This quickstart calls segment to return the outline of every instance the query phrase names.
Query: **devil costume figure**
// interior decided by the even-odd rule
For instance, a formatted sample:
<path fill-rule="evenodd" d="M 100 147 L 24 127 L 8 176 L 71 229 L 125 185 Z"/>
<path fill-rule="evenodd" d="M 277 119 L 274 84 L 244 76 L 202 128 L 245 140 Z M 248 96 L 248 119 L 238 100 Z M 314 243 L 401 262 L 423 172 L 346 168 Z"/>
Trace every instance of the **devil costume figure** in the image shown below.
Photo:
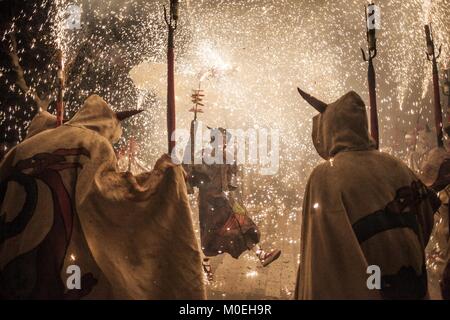
<path fill-rule="evenodd" d="M 233 181 L 238 171 L 237 163 L 227 163 L 227 159 L 236 159 L 228 152 L 227 145 L 231 137 L 224 128 L 211 129 L 211 142 L 214 146 L 212 156 L 216 150 L 223 149 L 223 163 L 207 164 L 202 156 L 203 164 L 185 165 L 190 187 L 198 187 L 199 191 L 198 201 L 201 242 L 203 252 L 206 257 L 227 253 L 236 259 L 244 252 L 253 249 L 263 266 L 267 266 L 280 257 L 281 251 L 277 249 L 269 252 L 263 251 L 258 244 L 260 240 L 260 233 L 258 228 L 249 216 L 247 211 L 240 198 L 238 188 Z M 212 274 L 209 259 L 205 258 L 203 262 L 204 269 L 210 280 Z"/>
<path fill-rule="evenodd" d="M 425 186 L 403 162 L 375 149 L 374 143 L 369 136 L 366 109 L 361 97 L 354 92 L 349 92 L 335 102 L 328 105 L 298 89 L 300 94 L 321 113 L 313 119 L 312 140 L 319 155 L 327 161 L 317 166 L 313 171 L 307 184 L 304 198 L 301 239 L 301 257 L 295 297 L 299 299 L 420 299 L 427 298 L 427 277 L 424 252 L 433 226 L 433 215 L 439 205 L 436 195 Z M 379 267 L 381 279 L 379 288 L 371 286 L 369 266 Z"/>
<path fill-rule="evenodd" d="M 407 146 L 407 151 L 405 159 L 404 157 L 405 162 L 414 173 L 419 174 L 421 169 L 424 165 L 425 161 L 428 157 L 433 145 L 432 133 L 428 126 L 418 131 L 409 132 L 405 136 L 405 142 Z"/>
<path fill-rule="evenodd" d="M 117 161 L 112 145 L 121 135 L 120 120 L 124 118 L 124 113 L 114 113 L 103 99 L 96 95 L 89 97 L 72 119 L 55 129 L 56 118 L 43 111 L 32 121 L 27 138 L 7 154 L 0 167 L 0 298 L 5 299 L 78 299 L 82 298 L 141 299 L 200 299 L 205 297 L 200 255 L 192 224 L 183 169 L 173 164 L 167 155 L 157 161 L 154 170 L 135 176 L 130 173 L 117 171 Z M 78 270 L 81 276 L 79 283 L 71 277 Z"/>

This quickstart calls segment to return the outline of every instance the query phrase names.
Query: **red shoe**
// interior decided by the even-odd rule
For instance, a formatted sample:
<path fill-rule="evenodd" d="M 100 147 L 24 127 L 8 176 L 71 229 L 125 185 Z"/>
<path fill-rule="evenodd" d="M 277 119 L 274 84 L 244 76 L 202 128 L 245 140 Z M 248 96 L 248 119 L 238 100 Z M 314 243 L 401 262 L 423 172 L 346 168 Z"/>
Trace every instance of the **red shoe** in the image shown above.
<path fill-rule="evenodd" d="M 270 264 L 279 258 L 281 254 L 281 250 L 277 249 L 269 253 L 267 253 L 263 251 L 258 255 L 258 257 L 264 267 L 268 266 Z"/>

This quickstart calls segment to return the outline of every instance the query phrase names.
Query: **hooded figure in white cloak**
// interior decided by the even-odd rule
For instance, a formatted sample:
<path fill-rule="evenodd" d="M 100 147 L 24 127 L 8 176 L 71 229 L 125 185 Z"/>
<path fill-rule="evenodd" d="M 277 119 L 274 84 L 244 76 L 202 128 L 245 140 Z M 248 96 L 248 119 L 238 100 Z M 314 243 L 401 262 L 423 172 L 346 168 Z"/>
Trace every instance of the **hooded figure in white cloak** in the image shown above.
<path fill-rule="evenodd" d="M 427 277 L 424 252 L 433 224 L 433 214 L 439 206 L 439 201 L 434 193 L 427 189 L 403 162 L 375 149 L 375 145 L 369 136 L 366 110 L 365 105 L 359 95 L 351 91 L 332 104 L 327 104 L 298 89 L 302 97 L 320 112 L 313 120 L 312 140 L 319 155 L 327 161 L 320 164 L 313 170 L 306 187 L 303 208 L 300 263 L 295 298 L 300 299 L 422 299 L 427 297 Z M 376 279 L 378 269 L 380 278 Z"/>
<path fill-rule="evenodd" d="M 171 299 L 201 299 L 205 297 L 199 248 L 194 234 L 183 169 L 174 165 L 166 154 L 157 161 L 154 170 L 137 175 L 118 171 L 116 158 L 112 145 L 121 135 L 120 120 L 134 112 L 115 113 L 100 96 L 92 95 L 71 120 L 55 129 L 56 119 L 45 111 L 38 114 L 31 123 L 27 138 L 7 154 L 0 167 L 0 298 L 5 299 Z"/>

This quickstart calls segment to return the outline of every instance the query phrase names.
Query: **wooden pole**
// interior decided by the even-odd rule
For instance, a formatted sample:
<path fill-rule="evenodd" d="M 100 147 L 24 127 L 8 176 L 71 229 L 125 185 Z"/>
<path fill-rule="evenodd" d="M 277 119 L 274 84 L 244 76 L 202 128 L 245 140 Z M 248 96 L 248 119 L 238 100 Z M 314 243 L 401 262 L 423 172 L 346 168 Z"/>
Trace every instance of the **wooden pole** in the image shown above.
<path fill-rule="evenodd" d="M 443 147 L 443 138 L 442 111 L 440 97 L 439 74 L 438 75 L 437 59 L 440 55 L 440 47 L 438 55 L 436 54 L 434 41 L 432 33 L 431 25 L 425 25 L 424 28 L 426 37 L 427 51 L 427 56 L 428 60 L 432 62 L 432 73 L 433 85 L 434 107 L 435 125 L 436 131 L 437 147 Z"/>
<path fill-rule="evenodd" d="M 174 77 L 174 33 L 177 27 L 178 13 L 178 0 L 170 0 L 170 11 L 168 17 L 166 7 L 164 7 L 164 15 L 165 21 L 168 27 L 168 37 L 167 60 L 167 120 L 168 142 L 168 149 L 170 155 L 175 145 L 175 141 L 172 141 L 172 135 L 176 128 L 175 88 Z"/>
<path fill-rule="evenodd" d="M 439 77 L 436 58 L 435 56 L 432 60 L 433 68 L 432 66 L 433 72 L 433 80 L 434 106 L 435 122 L 437 142 L 438 147 L 443 147 L 443 124 L 441 104 L 440 98 L 440 94 Z"/>
<path fill-rule="evenodd" d="M 172 141 L 172 133 L 175 131 L 176 127 L 175 98 L 174 71 L 174 28 L 169 25 L 168 43 L 167 60 L 167 119 L 168 141 L 168 150 L 170 154 L 175 146 L 175 141 Z"/>
<path fill-rule="evenodd" d="M 376 83 L 375 72 L 372 60 L 372 58 L 369 58 L 368 65 L 368 85 L 369 89 L 370 111 L 370 121 L 371 135 L 376 144 L 376 148 L 379 149 L 379 136 L 378 117 L 377 112 L 376 89 Z"/>
<path fill-rule="evenodd" d="M 56 125 L 57 127 L 63 124 L 64 114 L 64 106 L 63 102 L 64 86 L 63 55 L 62 50 L 58 49 L 57 52 L 57 86 L 58 88 L 56 106 Z"/>
<path fill-rule="evenodd" d="M 373 61 L 377 54 L 376 37 L 376 26 L 374 17 L 375 13 L 375 5 L 371 2 L 366 9 L 365 7 L 366 28 L 366 32 L 368 48 L 368 57 L 366 58 L 365 51 L 361 48 L 362 55 L 364 61 L 368 62 L 368 85 L 370 105 L 370 134 L 376 145 L 376 149 L 379 149 L 379 134 L 378 115 L 377 111 L 376 90 L 376 78 L 374 66 Z M 369 8 L 371 17 L 369 22 Z"/>

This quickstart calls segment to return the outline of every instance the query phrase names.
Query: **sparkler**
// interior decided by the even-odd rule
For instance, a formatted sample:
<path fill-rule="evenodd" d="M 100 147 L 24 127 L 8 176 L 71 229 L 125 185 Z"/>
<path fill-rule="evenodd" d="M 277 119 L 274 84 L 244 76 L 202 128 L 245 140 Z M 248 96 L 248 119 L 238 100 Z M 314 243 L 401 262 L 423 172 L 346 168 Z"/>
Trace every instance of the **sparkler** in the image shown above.
<path fill-rule="evenodd" d="M 425 25 L 424 27 L 426 38 L 427 52 L 426 50 L 427 59 L 432 62 L 433 85 L 434 101 L 434 111 L 436 132 L 437 142 L 438 147 L 443 147 L 442 117 L 442 112 L 440 98 L 439 76 L 438 72 L 437 61 L 441 53 L 441 46 L 440 46 L 436 55 L 433 33 L 432 32 L 431 24 L 429 25 Z"/>
<path fill-rule="evenodd" d="M 194 104 L 194 106 L 188 111 L 194 113 L 194 121 L 198 120 L 197 119 L 197 113 L 203 113 L 203 110 L 199 107 L 203 107 L 205 105 L 202 103 L 204 95 L 204 90 L 201 90 L 200 87 L 200 83 L 198 89 L 194 89 L 192 94 L 191 96 L 191 100 Z"/>
<path fill-rule="evenodd" d="M 194 118 L 191 122 L 190 132 L 191 146 L 191 161 L 194 161 L 195 151 L 195 135 L 197 120 L 197 113 L 203 113 L 203 111 L 200 107 L 205 106 L 202 102 L 204 95 L 203 90 L 199 89 L 201 88 L 201 81 L 200 79 L 198 89 L 194 89 L 192 94 L 191 96 L 191 100 L 194 104 L 194 106 L 188 111 L 194 113 Z"/>
<path fill-rule="evenodd" d="M 370 123 L 371 135 L 374 140 L 376 144 L 376 148 L 379 149 L 379 139 L 378 116 L 377 110 L 376 91 L 376 79 L 375 72 L 373 64 L 373 59 L 377 56 L 376 37 L 376 30 L 374 26 L 369 28 L 369 18 L 368 12 L 374 7 L 374 3 L 370 3 L 365 11 L 366 23 L 366 30 L 368 49 L 368 58 L 366 58 L 366 54 L 362 48 L 361 49 L 364 61 L 368 62 L 368 85 L 369 89 L 370 109 Z M 371 15 L 375 15 L 375 11 L 371 11 Z"/>
<path fill-rule="evenodd" d="M 170 0 L 170 11 L 168 17 L 167 12 L 165 5 L 164 8 L 164 15 L 165 21 L 168 27 L 168 35 L 167 58 L 167 120 L 168 142 L 168 148 L 170 154 L 175 145 L 175 141 L 172 141 L 172 134 L 175 130 L 176 126 L 175 99 L 174 69 L 174 33 L 177 27 L 178 15 L 178 11 L 179 5 L 178 0 Z"/>

